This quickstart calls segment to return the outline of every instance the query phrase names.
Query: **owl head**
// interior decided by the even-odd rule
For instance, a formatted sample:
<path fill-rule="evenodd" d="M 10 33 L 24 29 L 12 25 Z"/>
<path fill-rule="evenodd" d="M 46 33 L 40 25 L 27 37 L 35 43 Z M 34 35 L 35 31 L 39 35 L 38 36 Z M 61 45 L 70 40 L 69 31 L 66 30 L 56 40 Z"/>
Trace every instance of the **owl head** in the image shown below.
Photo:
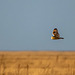
<path fill-rule="evenodd" d="M 54 28 L 53 33 L 53 34 L 55 37 L 58 33 L 58 29 L 56 28 Z"/>

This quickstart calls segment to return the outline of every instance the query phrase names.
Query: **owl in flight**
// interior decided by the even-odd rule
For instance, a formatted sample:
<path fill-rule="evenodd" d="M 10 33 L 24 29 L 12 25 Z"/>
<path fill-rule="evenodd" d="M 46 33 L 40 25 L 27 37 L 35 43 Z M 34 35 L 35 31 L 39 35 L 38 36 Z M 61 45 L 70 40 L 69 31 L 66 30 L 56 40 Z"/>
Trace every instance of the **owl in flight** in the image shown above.
<path fill-rule="evenodd" d="M 52 33 L 54 35 L 50 38 L 54 40 L 61 39 L 65 39 L 61 37 L 60 36 L 58 32 L 58 29 L 56 28 L 55 27 Z"/>

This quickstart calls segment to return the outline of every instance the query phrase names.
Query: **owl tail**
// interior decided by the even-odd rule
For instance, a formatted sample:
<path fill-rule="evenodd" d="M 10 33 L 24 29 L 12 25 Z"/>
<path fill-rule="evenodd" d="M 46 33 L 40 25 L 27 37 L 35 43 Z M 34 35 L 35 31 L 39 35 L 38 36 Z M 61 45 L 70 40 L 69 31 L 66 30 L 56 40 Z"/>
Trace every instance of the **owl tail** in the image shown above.
<path fill-rule="evenodd" d="M 60 37 L 60 39 L 65 39 L 62 37 Z"/>

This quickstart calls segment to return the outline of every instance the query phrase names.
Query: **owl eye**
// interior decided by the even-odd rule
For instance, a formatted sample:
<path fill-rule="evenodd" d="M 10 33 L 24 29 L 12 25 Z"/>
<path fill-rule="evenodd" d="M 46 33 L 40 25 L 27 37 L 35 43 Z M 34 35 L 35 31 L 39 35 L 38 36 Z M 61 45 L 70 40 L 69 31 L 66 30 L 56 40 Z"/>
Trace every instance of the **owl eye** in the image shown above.
<path fill-rule="evenodd" d="M 55 33 L 57 32 L 52 32 Z"/>

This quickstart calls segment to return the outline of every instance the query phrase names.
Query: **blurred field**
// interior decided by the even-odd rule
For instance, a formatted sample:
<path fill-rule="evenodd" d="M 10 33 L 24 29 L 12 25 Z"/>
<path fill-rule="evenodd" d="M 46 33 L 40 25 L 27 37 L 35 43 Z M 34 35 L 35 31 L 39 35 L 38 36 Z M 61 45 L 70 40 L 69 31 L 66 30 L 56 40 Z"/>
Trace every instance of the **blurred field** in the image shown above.
<path fill-rule="evenodd" d="M 73 51 L 65 52 L 61 52 L 53 51 L 55 52 L 51 51 L 23 51 L 19 52 L 21 51 L 16 52 L 18 51 L 7 52 L 3 51 L 5 52 L 0 52 L 0 75 L 75 75 L 75 52 Z"/>

